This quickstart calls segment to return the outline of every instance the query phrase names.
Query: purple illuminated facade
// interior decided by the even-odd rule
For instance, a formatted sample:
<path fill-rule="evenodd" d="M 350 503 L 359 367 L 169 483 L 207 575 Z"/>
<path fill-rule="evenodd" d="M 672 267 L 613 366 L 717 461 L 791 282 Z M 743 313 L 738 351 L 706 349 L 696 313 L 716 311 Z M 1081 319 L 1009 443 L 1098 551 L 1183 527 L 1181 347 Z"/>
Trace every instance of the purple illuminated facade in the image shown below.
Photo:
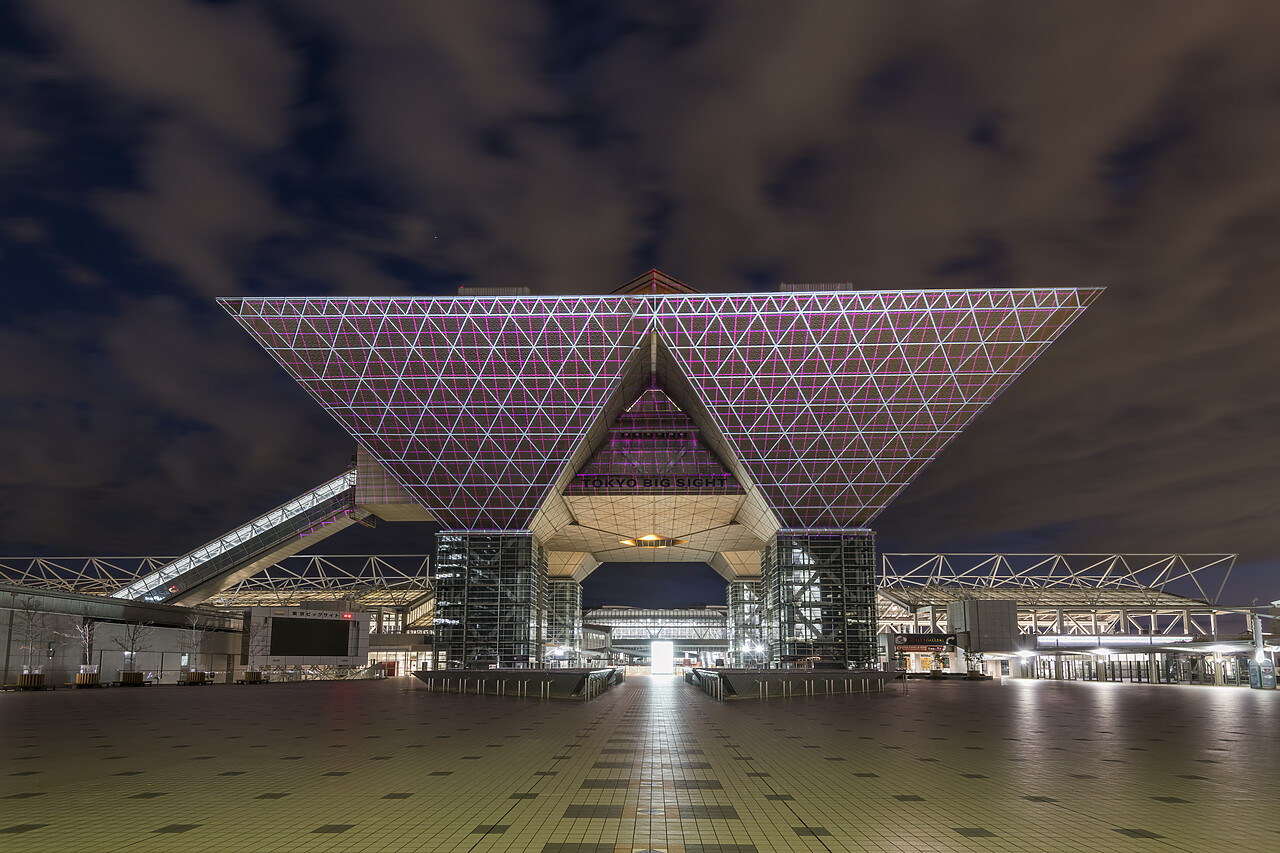
<path fill-rule="evenodd" d="M 609 398 L 623 390 L 628 362 L 648 360 L 652 332 L 786 527 L 859 527 L 867 525 L 929 461 L 1023 370 L 1094 297 L 1097 290 L 1053 289 L 702 295 L 462 298 L 228 299 L 223 304 L 279 363 L 439 520 L 452 528 L 525 529 Z"/>
<path fill-rule="evenodd" d="M 736 576 L 751 576 L 732 555 L 764 552 L 779 530 L 858 530 L 863 528 L 1098 295 L 1094 289 L 1053 289 L 857 292 L 812 288 L 765 294 L 698 294 L 654 271 L 629 291 L 596 297 L 474 296 L 442 298 L 263 298 L 222 300 L 225 307 L 407 493 L 448 530 L 531 531 L 551 551 L 592 553 L 598 562 L 617 558 L 618 539 L 655 533 L 688 543 L 690 560 L 726 554 Z M 619 513 L 649 513 L 626 529 L 580 523 L 583 483 L 609 455 L 629 408 L 654 386 L 673 401 L 673 418 L 702 459 L 696 463 L 728 484 L 698 505 L 720 532 L 700 540 L 685 531 L 645 529 L 662 525 L 659 510 L 635 508 L 654 495 L 639 495 Z M 591 540 L 587 528 L 609 534 Z"/>

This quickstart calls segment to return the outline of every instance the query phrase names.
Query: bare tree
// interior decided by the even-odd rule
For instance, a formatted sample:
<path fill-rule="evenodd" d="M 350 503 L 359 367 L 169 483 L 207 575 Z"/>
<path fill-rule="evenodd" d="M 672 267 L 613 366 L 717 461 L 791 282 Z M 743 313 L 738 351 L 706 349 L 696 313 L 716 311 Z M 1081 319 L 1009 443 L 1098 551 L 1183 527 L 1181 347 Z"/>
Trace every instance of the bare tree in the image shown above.
<path fill-rule="evenodd" d="M 186 621 L 187 625 L 177 643 L 179 649 L 188 659 L 188 669 L 193 670 L 199 669 L 196 660 L 203 645 L 204 631 L 200 624 L 200 620 L 197 615 L 193 614 L 188 616 Z"/>
<path fill-rule="evenodd" d="M 123 627 L 119 636 L 113 637 L 114 642 L 125 654 L 125 672 L 135 672 L 138 653 L 149 649 L 149 639 L 151 632 L 151 623 L 147 623 L 126 623 Z"/>
<path fill-rule="evenodd" d="M 70 630 L 64 635 L 75 640 L 80 644 L 82 651 L 82 665 L 88 665 L 92 663 L 92 655 L 97 623 L 90 615 L 88 608 L 84 608 L 82 617 L 77 621 L 73 621 Z"/>
<path fill-rule="evenodd" d="M 24 654 L 24 672 L 37 672 L 41 669 L 37 664 L 47 652 L 47 645 L 52 632 L 47 613 L 42 610 L 38 599 L 32 596 L 21 599 L 15 598 L 15 611 L 20 647 Z"/>

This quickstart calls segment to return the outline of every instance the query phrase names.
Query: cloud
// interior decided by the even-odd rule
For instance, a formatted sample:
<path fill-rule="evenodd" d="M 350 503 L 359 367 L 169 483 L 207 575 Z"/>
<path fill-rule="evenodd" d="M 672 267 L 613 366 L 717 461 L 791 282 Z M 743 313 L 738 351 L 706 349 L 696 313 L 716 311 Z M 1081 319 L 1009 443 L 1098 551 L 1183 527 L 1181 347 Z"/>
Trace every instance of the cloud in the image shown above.
<path fill-rule="evenodd" d="M 177 271 L 179 281 L 209 296 L 234 292 L 263 244 L 291 232 L 289 217 L 275 205 L 260 164 L 288 142 L 298 68 L 258 6 L 215 7 L 197 3 L 172 3 L 154 9 L 54 2 L 31 9 L 32 19 L 57 48 L 59 83 L 78 92 L 142 141 L 138 150 L 120 153 L 137 164 L 137 186 L 121 188 L 119 176 L 95 194 L 97 209 L 104 219 L 127 235 L 146 259 Z"/>
<path fill-rule="evenodd" d="M 102 95 L 121 100 L 121 110 L 149 112 L 159 118 L 189 123 L 206 133 L 252 148 L 269 148 L 284 144 L 294 92 L 296 66 L 266 18 L 263 7 L 250 4 L 215 5 L 181 2 L 150 6 L 116 6 L 78 3 L 73 0 L 51 0 L 30 10 L 59 45 L 61 62 L 98 85 Z"/>
<path fill-rule="evenodd" d="M 0 82 L 0 175 L 61 173 L 48 159 L 68 126 L 109 151 L 120 173 L 48 194 L 126 239 L 136 265 L 112 267 L 41 209 L 3 209 L 0 241 L 50 253 L 69 293 L 104 279 L 115 296 L 0 325 L 0 347 L 33 368 L 5 381 L 5 439 L 30 450 L 9 476 L 26 497 L 22 528 L 43 534 L 16 541 L 103 542 L 109 518 L 140 518 L 167 488 L 203 511 L 229 516 L 240 497 L 306 486 L 351 444 L 210 305 L 209 296 L 236 293 L 443 293 L 457 283 L 531 286 L 538 293 L 606 291 L 654 265 L 703 290 L 754 289 L 785 281 L 848 281 L 861 288 L 1106 285 L 1107 293 L 877 520 L 883 544 L 901 548 L 994 547 L 1015 541 L 1068 550 L 1240 550 L 1260 566 L 1277 555 L 1272 530 L 1280 463 L 1269 428 L 1280 414 L 1280 291 L 1272 282 L 1280 261 L 1279 63 L 1272 43 L 1280 12 L 1267 3 L 959 4 L 932 7 L 836 4 L 623 4 L 566 13 L 551 5 L 381 3 L 377 13 L 343 2 L 272 6 L 174 3 L 145 11 L 49 2 L 26 13 L 48 40 L 43 50 L 0 54 L 0 79 L 54 82 L 70 106 L 50 106 Z M 197 528 L 173 503 L 158 510 L 180 528 Z M 71 532 L 51 521 L 58 513 L 88 521 Z M 111 136 L 95 110 L 127 130 Z"/>
<path fill-rule="evenodd" d="M 298 226 L 272 202 L 264 186 L 225 158 L 219 147 L 185 127 L 174 125 L 154 134 L 145 150 L 144 187 L 136 191 L 103 191 L 96 202 L 104 218 L 126 232 L 145 253 L 148 260 L 170 266 L 208 298 L 241 292 L 241 278 L 253 268 L 264 243 L 294 234 Z"/>
<path fill-rule="evenodd" d="M 0 357 L 23 368 L 4 372 L 0 380 L 0 439 L 16 450 L 0 475 L 0 485 L 12 500 L 0 523 L 0 542 L 38 552 L 74 550 L 81 553 L 179 553 L 336 474 L 346 465 L 351 443 L 288 378 L 266 371 L 262 353 L 228 320 L 192 311 L 184 302 L 167 296 L 123 300 L 116 314 L 89 319 L 62 314 L 37 331 L 0 326 Z"/>

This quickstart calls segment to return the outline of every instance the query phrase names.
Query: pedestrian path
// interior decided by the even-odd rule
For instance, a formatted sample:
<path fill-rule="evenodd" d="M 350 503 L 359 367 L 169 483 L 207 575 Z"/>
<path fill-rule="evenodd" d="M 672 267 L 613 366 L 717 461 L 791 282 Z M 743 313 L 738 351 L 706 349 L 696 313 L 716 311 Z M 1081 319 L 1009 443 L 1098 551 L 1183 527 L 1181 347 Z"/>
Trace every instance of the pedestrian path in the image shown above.
<path fill-rule="evenodd" d="M 536 851 L 540 853 L 865 851 L 1206 851 L 1224 844 L 1270 850 L 1280 844 L 1280 817 L 1265 805 L 1280 779 L 1280 695 L 1238 690 L 1042 682 L 920 684 L 876 694 L 718 703 L 677 678 L 639 677 L 588 703 L 430 693 L 414 679 L 354 682 L 11 694 L 1 695 L 0 851 L 127 850 L 308 851 Z"/>

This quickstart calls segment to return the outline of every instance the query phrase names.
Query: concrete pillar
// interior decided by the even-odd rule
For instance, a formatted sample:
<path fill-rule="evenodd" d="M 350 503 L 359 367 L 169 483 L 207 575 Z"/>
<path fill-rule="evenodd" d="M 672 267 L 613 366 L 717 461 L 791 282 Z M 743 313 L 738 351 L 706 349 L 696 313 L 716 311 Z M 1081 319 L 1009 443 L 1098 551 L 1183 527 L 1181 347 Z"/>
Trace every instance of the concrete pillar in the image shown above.
<path fill-rule="evenodd" d="M 1065 633 L 1065 627 L 1064 612 L 1062 608 L 1058 608 L 1055 612 L 1055 633 L 1061 635 Z"/>

